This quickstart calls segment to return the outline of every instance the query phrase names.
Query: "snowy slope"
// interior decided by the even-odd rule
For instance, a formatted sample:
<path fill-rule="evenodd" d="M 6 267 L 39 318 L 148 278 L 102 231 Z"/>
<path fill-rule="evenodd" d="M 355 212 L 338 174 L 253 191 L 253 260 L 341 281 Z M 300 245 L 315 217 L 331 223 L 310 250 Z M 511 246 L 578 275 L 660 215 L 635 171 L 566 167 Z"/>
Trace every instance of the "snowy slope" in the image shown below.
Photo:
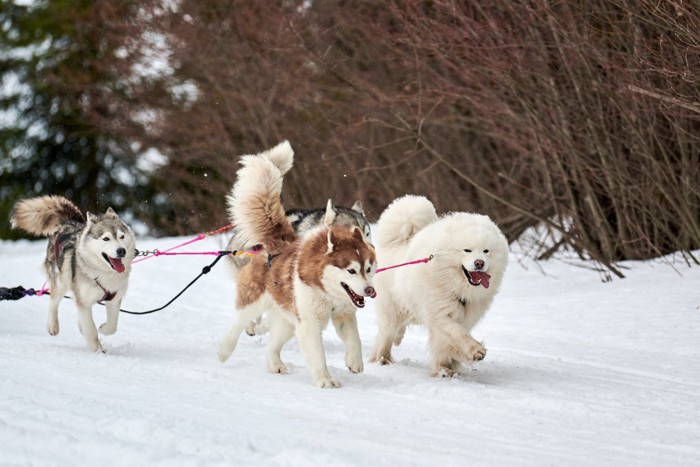
<path fill-rule="evenodd" d="M 473 335 L 487 344 L 487 358 L 457 379 L 429 378 L 425 331 L 414 327 L 394 354 L 399 363 L 388 367 L 367 364 L 364 373 L 354 376 L 343 367 L 343 346 L 330 328 L 324 336 L 330 368 L 345 387 L 326 391 L 313 386 L 295 339 L 283 350 L 283 359 L 290 364 L 291 375 L 267 374 L 264 362 L 265 337 L 242 336 L 237 351 L 224 366 L 216 360 L 216 345 L 231 322 L 233 286 L 224 263 L 218 266 L 168 309 L 148 316 L 121 315 L 118 334 L 101 338 L 108 354 L 89 354 L 76 326 L 76 312 L 71 301 L 62 302 L 61 333 L 53 338 L 45 332 L 47 297 L 30 297 L 17 302 L 0 302 L 0 465 L 252 465 L 294 466 L 529 465 L 700 465 L 700 269 L 657 262 L 626 263 L 628 278 L 603 284 L 597 274 L 572 264 L 553 261 L 525 268 L 514 254 L 502 291 Z M 162 305 L 196 275 L 213 257 L 158 257 L 135 266 L 124 308 L 141 311 Z M 40 287 L 43 281 L 40 270 L 45 242 L 0 242 L 0 286 Z M 364 354 L 368 355 L 375 333 L 372 301 L 359 315 Z M 139 248 L 168 248 L 184 239 L 140 240 Z M 222 249 L 223 239 L 207 239 L 183 251 Z M 95 306 L 96 322 L 104 321 L 104 309 Z"/>

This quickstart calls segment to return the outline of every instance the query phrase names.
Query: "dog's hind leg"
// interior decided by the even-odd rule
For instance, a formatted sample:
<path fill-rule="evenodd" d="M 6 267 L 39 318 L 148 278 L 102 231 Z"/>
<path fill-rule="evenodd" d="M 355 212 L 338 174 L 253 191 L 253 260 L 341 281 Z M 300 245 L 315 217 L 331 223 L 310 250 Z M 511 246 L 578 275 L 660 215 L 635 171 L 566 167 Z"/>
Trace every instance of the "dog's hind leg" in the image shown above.
<path fill-rule="evenodd" d="M 390 364 L 394 362 L 391 354 L 392 342 L 391 337 L 382 336 L 380 330 L 380 335 L 377 336 L 374 349 L 369 359 L 370 363 L 379 363 L 382 365 L 386 365 Z"/>
<path fill-rule="evenodd" d="M 406 330 L 407 326 L 404 324 L 398 327 L 394 338 L 393 343 L 395 346 L 399 346 L 402 342 L 405 335 Z"/>
<path fill-rule="evenodd" d="M 345 345 L 346 349 L 345 362 L 349 370 L 353 373 L 359 373 L 363 371 L 363 365 L 361 345 L 356 315 L 353 311 L 352 313 L 340 315 L 332 317 L 333 323 L 337 333 Z"/>
<path fill-rule="evenodd" d="M 288 369 L 281 359 L 280 353 L 282 348 L 291 338 L 294 334 L 294 326 L 282 316 L 281 312 L 271 312 L 267 314 L 270 327 L 270 337 L 267 344 L 267 364 L 270 372 L 284 374 L 288 373 Z"/>
<path fill-rule="evenodd" d="M 59 333 L 59 326 L 58 313 L 59 305 L 63 297 L 67 290 L 67 288 L 58 281 L 54 281 L 51 285 L 50 292 L 49 310 L 47 324 L 47 330 L 50 335 L 54 336 Z"/>
<path fill-rule="evenodd" d="M 229 358 L 236 348 L 240 335 L 248 325 L 250 321 L 261 315 L 264 309 L 259 301 L 237 309 L 235 315 L 234 322 L 229 331 L 219 346 L 218 351 L 218 358 L 223 363 Z"/>
<path fill-rule="evenodd" d="M 66 267 L 62 269 L 56 264 L 54 253 L 52 247 L 53 243 L 50 242 L 43 268 L 44 274 L 46 275 L 49 286 L 49 292 L 50 296 L 49 309 L 47 324 L 47 330 L 50 335 L 54 336 L 58 334 L 60 329 L 58 317 L 59 305 L 67 291 L 71 288 L 73 272 L 72 268 Z M 64 260 L 64 264 L 71 264 L 72 258 L 72 252 L 68 252 Z"/>
<path fill-rule="evenodd" d="M 369 361 L 373 363 L 377 362 L 383 365 L 391 364 L 393 361 L 391 351 L 393 342 L 400 343 L 403 337 L 406 327 L 405 323 L 398 318 L 399 314 L 398 308 L 391 300 L 390 296 L 385 295 L 377 297 L 377 319 L 378 333 L 375 342 L 375 346 Z"/>

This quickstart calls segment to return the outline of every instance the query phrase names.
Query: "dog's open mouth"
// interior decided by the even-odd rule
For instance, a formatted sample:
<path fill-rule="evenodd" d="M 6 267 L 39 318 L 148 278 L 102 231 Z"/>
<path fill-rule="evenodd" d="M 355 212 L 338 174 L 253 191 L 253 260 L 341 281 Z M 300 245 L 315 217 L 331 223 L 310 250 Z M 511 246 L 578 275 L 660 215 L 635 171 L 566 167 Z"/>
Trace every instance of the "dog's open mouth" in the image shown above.
<path fill-rule="evenodd" d="M 121 258 L 113 258 L 109 256 L 105 253 L 101 253 L 104 258 L 117 273 L 121 273 L 125 271 L 125 267 L 123 263 Z"/>
<path fill-rule="evenodd" d="M 481 271 L 469 271 L 462 266 L 463 271 L 469 283 L 473 286 L 477 286 L 481 285 L 485 288 L 489 288 L 489 283 L 491 276 L 485 272 Z"/>
<path fill-rule="evenodd" d="M 363 308 L 365 305 L 364 297 L 357 294 L 345 283 L 341 281 L 341 285 L 345 290 L 349 296 L 355 306 L 359 308 Z"/>

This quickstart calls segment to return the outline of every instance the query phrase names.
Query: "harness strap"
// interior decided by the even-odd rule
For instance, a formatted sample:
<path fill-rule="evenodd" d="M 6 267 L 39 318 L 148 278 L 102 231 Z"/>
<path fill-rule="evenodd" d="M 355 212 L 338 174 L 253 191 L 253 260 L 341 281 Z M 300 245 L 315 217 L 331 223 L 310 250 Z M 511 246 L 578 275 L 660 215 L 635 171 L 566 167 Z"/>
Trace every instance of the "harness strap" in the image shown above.
<path fill-rule="evenodd" d="M 60 251 L 61 247 L 59 242 L 58 241 L 58 235 L 54 240 L 54 259 L 57 266 L 59 263 L 59 259 Z"/>
<path fill-rule="evenodd" d="M 104 286 L 102 286 L 100 282 L 96 278 L 94 279 L 98 286 L 102 289 L 104 293 L 102 297 L 98 302 L 99 303 L 103 303 L 101 302 L 106 301 L 108 302 L 114 299 L 117 293 L 115 292 L 108 291 Z"/>
<path fill-rule="evenodd" d="M 267 261 L 268 269 L 271 269 L 271 264 L 272 260 L 279 256 L 280 256 L 281 253 L 277 253 L 279 254 L 269 255 L 268 256 Z"/>
<path fill-rule="evenodd" d="M 60 260 L 62 252 L 63 246 L 67 239 L 72 235 L 67 233 L 63 233 L 56 236 L 54 240 L 54 257 L 57 268 L 60 263 Z"/>

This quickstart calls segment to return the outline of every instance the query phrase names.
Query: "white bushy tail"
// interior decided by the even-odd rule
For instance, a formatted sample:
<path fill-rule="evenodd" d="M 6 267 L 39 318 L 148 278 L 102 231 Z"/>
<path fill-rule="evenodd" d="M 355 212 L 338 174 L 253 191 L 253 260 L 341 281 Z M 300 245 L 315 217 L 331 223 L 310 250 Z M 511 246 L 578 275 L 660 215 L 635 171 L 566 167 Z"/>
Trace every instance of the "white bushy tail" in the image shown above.
<path fill-rule="evenodd" d="M 281 143 L 265 152 L 261 153 L 260 156 L 268 159 L 278 168 L 282 177 L 293 167 L 293 159 L 294 153 L 289 142 L 285 140 Z"/>
<path fill-rule="evenodd" d="M 272 149 L 256 155 L 246 155 L 241 157 L 240 162 L 242 166 L 237 173 L 237 179 L 227 199 L 229 218 L 244 237 L 255 243 L 263 243 L 270 252 L 276 253 L 283 244 L 293 241 L 295 236 L 291 223 L 287 220 L 280 196 L 282 188 L 283 174 L 291 168 L 293 163 L 293 151 L 289 143 L 285 141 Z"/>
<path fill-rule="evenodd" d="M 385 209 L 377 223 L 376 240 L 378 248 L 395 248 L 404 245 L 420 230 L 438 219 L 434 206 L 428 199 L 422 196 L 406 195 L 395 200 Z"/>

